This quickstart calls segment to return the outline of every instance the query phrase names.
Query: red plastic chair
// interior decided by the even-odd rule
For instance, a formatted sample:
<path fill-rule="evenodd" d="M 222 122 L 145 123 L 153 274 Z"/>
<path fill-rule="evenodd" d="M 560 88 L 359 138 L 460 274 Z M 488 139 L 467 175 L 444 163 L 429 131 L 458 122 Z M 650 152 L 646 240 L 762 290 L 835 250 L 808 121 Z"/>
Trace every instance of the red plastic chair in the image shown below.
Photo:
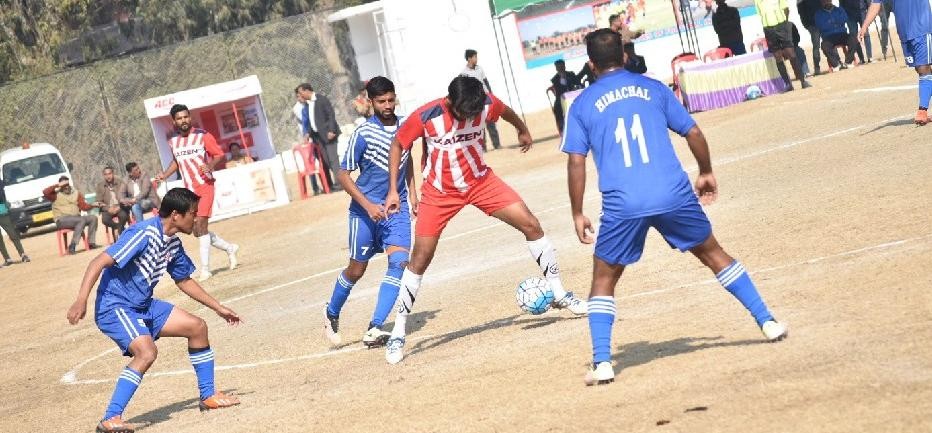
<path fill-rule="evenodd" d="M 293 146 L 293 155 L 297 165 L 299 190 L 300 190 L 301 199 L 307 199 L 309 195 L 306 179 L 309 176 L 316 175 L 322 186 L 325 194 L 329 194 L 330 190 L 330 186 L 324 173 L 320 162 L 323 154 L 320 146 L 312 142 L 305 142 Z"/>
<path fill-rule="evenodd" d="M 759 51 L 765 51 L 769 48 L 766 39 L 767 38 L 759 38 L 750 43 L 750 52 Z"/>
<path fill-rule="evenodd" d="M 708 62 L 721 59 L 732 57 L 734 56 L 732 50 L 726 47 L 720 47 L 709 51 L 704 54 L 703 59 L 704 62 Z"/>
<path fill-rule="evenodd" d="M 67 254 L 68 236 L 69 233 L 73 233 L 74 230 L 69 228 L 59 228 L 56 233 L 56 237 L 58 241 L 59 255 L 64 256 Z M 82 230 L 81 236 L 85 250 L 90 250 L 89 242 L 86 233 Z"/>
<path fill-rule="evenodd" d="M 671 61 L 671 67 L 673 74 L 673 90 L 677 97 L 682 101 L 679 88 L 678 67 L 680 63 L 692 62 L 693 61 L 698 61 L 699 59 L 696 54 L 689 52 L 685 52 L 687 53 L 682 53 L 674 57 Z"/>

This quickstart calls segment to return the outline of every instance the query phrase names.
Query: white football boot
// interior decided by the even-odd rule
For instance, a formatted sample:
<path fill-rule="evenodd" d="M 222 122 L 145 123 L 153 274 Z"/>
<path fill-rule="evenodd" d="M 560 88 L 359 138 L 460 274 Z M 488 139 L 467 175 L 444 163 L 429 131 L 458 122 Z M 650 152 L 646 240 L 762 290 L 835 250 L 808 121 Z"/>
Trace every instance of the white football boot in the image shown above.
<path fill-rule="evenodd" d="M 363 344 L 368 348 L 373 348 L 385 346 L 389 339 L 391 335 L 390 333 L 382 330 L 377 327 L 373 326 L 365 333 L 362 339 Z"/>
<path fill-rule="evenodd" d="M 584 381 L 587 386 L 608 384 L 614 382 L 614 371 L 611 362 L 600 362 L 587 372 Z"/>
<path fill-rule="evenodd" d="M 586 315 L 588 312 L 588 306 L 586 301 L 576 298 L 572 292 L 567 292 L 566 296 L 558 300 L 555 299 L 551 304 L 553 308 L 560 309 L 566 309 L 578 316 Z"/>
<path fill-rule="evenodd" d="M 389 338 L 386 344 L 386 352 L 385 356 L 386 360 L 389 364 L 397 364 L 403 359 L 404 355 L 403 351 L 405 343 L 405 337 L 399 337 L 397 338 Z"/>
<path fill-rule="evenodd" d="M 785 339 L 788 335 L 788 327 L 784 324 L 778 322 L 774 320 L 770 320 L 761 325 L 761 330 L 769 342 L 776 342 Z"/>
<path fill-rule="evenodd" d="M 236 244 L 232 244 L 227 250 L 229 261 L 229 269 L 232 270 L 237 268 L 238 262 L 236 254 L 240 247 Z"/>
<path fill-rule="evenodd" d="M 339 345 L 341 341 L 341 338 L 338 332 L 339 328 L 339 317 L 332 317 L 328 314 L 327 310 L 329 303 L 325 305 L 324 312 L 325 316 L 324 325 L 324 333 L 325 335 L 333 346 Z"/>

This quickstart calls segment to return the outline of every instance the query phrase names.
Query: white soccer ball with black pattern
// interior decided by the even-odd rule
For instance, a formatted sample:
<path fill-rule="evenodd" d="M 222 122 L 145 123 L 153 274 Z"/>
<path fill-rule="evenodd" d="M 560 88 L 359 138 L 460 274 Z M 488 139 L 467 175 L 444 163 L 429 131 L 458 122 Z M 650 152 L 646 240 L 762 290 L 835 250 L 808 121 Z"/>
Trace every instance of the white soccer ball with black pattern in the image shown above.
<path fill-rule="evenodd" d="M 549 310 L 554 299 L 554 295 L 550 286 L 546 279 L 539 277 L 530 277 L 521 282 L 517 287 L 516 292 L 516 300 L 519 307 L 526 312 L 535 315 L 541 314 Z"/>

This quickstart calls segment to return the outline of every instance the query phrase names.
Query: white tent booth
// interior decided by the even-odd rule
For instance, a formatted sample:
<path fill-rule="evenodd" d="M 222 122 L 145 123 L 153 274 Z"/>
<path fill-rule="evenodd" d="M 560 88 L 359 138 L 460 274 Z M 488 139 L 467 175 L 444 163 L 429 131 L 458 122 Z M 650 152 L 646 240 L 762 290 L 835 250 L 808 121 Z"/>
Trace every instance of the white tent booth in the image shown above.
<path fill-rule="evenodd" d="M 192 126 L 203 128 L 212 134 L 229 158 L 230 144 L 237 144 L 254 159 L 254 163 L 227 168 L 221 162 L 215 172 L 215 195 L 212 220 L 218 220 L 266 209 L 286 205 L 289 201 L 287 189 L 283 174 L 284 167 L 274 148 L 261 98 L 261 86 L 258 77 L 254 75 L 235 80 L 183 91 L 144 100 L 144 105 L 150 122 L 163 171 L 174 159 L 167 140 L 174 134 L 174 127 L 168 112 L 174 104 L 184 104 L 189 108 L 192 118 Z M 170 181 L 161 185 L 159 189 L 160 194 L 164 194 L 168 188 L 184 185 L 176 175 Z"/>

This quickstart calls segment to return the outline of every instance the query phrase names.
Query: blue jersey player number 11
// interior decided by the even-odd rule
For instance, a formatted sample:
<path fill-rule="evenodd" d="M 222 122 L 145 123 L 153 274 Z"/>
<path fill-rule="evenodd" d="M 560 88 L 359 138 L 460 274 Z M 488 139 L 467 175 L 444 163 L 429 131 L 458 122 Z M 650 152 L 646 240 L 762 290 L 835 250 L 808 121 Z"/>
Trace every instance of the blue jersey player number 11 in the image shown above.
<path fill-rule="evenodd" d="M 602 196 L 602 213 L 593 256 L 594 263 L 588 315 L 593 351 L 593 364 L 585 378 L 586 385 L 605 384 L 614 381 L 614 372 L 611 362 L 611 330 L 616 314 L 614 289 L 625 268 L 640 260 L 648 230 L 652 228 L 658 231 L 673 248 L 692 253 L 714 272 L 719 282 L 746 308 L 769 341 L 778 341 L 787 335 L 787 327 L 774 319 L 742 264 L 728 255 L 716 241 L 709 221 L 699 203 L 710 204 L 717 198 L 717 184 L 712 171 L 708 146 L 700 128 L 665 84 L 625 70 L 621 36 L 606 28 L 589 34 L 586 38 L 590 66 L 599 78 L 575 99 L 567 114 L 561 150 L 568 154 L 569 194 L 576 233 L 583 244 L 592 243 L 592 225 L 582 210 L 586 173 L 586 157 L 592 152 L 599 177 L 598 186 Z M 669 129 L 684 137 L 700 168 L 694 190 L 674 150 Z"/>

